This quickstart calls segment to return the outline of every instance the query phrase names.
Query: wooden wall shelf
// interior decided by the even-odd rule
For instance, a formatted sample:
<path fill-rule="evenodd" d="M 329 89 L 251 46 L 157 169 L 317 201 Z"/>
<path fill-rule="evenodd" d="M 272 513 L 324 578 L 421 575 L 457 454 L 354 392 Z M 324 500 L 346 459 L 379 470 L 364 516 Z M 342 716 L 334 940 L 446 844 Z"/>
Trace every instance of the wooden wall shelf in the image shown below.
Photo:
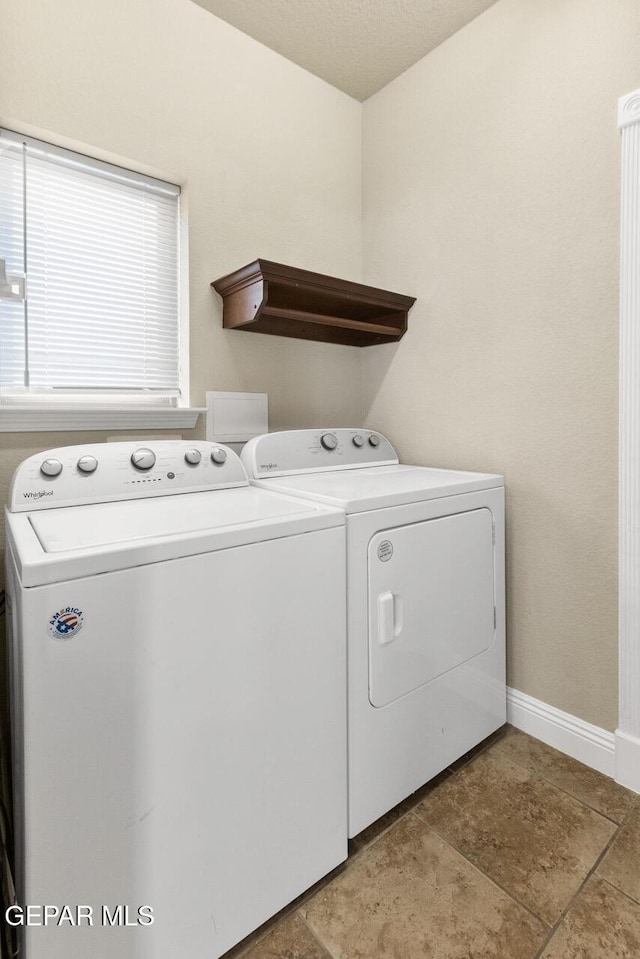
<path fill-rule="evenodd" d="M 399 340 L 407 330 L 407 315 L 415 298 L 265 260 L 259 259 L 210 284 L 223 297 L 223 327 L 229 329 L 238 329 L 291 337 L 359 346 L 375 345 Z"/>

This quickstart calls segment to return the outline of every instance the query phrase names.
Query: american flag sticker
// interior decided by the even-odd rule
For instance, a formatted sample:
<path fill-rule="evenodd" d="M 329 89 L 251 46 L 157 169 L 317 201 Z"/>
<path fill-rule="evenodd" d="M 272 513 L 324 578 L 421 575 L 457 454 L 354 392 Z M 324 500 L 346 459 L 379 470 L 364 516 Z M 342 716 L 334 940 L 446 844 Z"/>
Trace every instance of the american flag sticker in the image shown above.
<path fill-rule="evenodd" d="M 60 641 L 66 641 L 74 637 L 79 632 L 83 625 L 84 621 L 82 610 L 76 607 L 71 606 L 67 606 L 53 613 L 49 620 L 48 627 L 49 635 L 54 639 Z"/>

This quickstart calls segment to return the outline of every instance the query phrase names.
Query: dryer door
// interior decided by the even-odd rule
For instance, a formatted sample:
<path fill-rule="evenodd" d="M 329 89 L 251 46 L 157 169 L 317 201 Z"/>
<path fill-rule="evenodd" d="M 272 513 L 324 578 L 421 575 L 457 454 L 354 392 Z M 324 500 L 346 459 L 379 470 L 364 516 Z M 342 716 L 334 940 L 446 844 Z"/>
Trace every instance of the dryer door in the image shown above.
<path fill-rule="evenodd" d="M 369 589 L 369 700 L 374 707 L 383 707 L 485 651 L 493 642 L 495 634 L 493 517 L 489 508 L 481 508 L 379 532 L 370 540 L 368 552 Z"/>

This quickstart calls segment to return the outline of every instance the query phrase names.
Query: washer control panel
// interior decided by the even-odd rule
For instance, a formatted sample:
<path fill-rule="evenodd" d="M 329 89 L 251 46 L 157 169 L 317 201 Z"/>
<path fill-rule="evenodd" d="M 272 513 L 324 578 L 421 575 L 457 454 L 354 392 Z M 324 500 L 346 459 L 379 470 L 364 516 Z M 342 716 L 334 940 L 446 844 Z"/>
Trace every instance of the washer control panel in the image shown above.
<path fill-rule="evenodd" d="M 90 444 L 53 449 L 31 456 L 20 465 L 14 474 L 8 507 L 11 512 L 15 512 L 226 488 L 248 485 L 246 473 L 238 456 L 230 449 L 217 443 L 194 441 L 159 441 L 149 445 L 131 442 Z"/>
<path fill-rule="evenodd" d="M 370 466 L 394 465 L 399 462 L 395 451 L 389 441 L 378 432 L 361 429 L 325 429 L 275 432 L 256 437 L 247 443 L 241 453 L 242 461 L 251 479 L 331 470 L 352 469 Z"/>

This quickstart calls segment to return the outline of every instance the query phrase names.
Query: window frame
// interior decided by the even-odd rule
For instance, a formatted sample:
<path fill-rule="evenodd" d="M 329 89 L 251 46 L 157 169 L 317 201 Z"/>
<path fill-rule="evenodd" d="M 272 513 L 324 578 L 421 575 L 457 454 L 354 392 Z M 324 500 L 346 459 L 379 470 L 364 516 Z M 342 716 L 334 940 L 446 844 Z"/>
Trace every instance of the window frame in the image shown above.
<path fill-rule="evenodd" d="M 56 147 L 82 154 L 91 159 L 118 166 L 135 173 L 172 183 L 180 187 L 179 220 L 179 256 L 178 263 L 179 291 L 178 302 L 179 394 L 174 404 L 160 402 L 152 403 L 144 396 L 76 393 L 71 392 L 54 395 L 35 392 L 27 394 L 20 390 L 3 390 L 0 400 L 0 432 L 27 432 L 81 430 L 194 428 L 200 415 L 206 408 L 190 407 L 190 359 L 188 189 L 181 177 L 92 146 L 28 125 L 7 121 L 1 126 L 17 135 L 41 140 Z"/>

